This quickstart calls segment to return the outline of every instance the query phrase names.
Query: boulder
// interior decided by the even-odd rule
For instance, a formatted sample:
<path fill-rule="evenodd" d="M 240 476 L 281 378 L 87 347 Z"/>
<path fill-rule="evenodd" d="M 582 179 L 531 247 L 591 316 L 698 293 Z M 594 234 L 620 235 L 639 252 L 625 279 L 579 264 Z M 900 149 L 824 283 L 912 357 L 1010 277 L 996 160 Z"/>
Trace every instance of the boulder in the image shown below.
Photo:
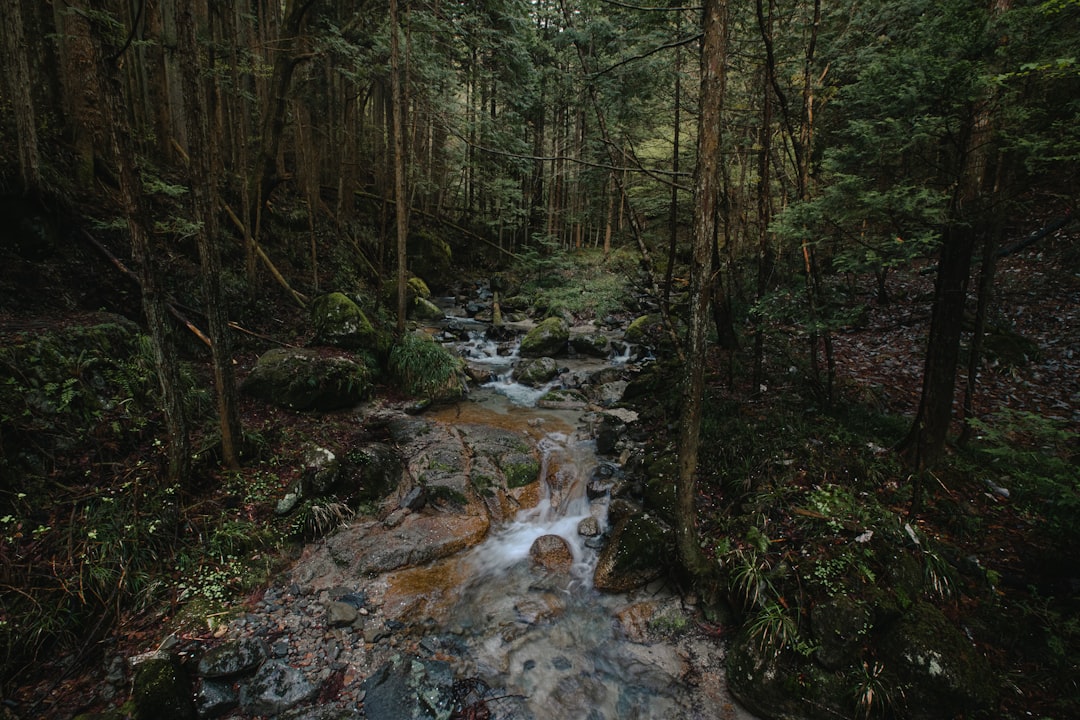
<path fill-rule="evenodd" d="M 601 333 L 594 332 L 592 333 L 576 333 L 569 336 L 569 343 L 575 352 L 584 355 L 601 358 L 607 358 L 611 349 L 611 342 L 608 336 Z"/>
<path fill-rule="evenodd" d="M 253 678 L 241 686 L 240 695 L 240 705 L 245 712 L 257 715 L 274 716 L 311 701 L 318 695 L 319 687 L 307 679 L 301 670 L 275 660 L 264 663 Z"/>
<path fill-rule="evenodd" d="M 513 379 L 521 384 L 533 387 L 541 386 L 557 377 L 559 373 L 558 365 L 553 358 L 547 356 L 531 359 L 523 359 L 516 365 L 512 373 Z"/>
<path fill-rule="evenodd" d="M 440 321 L 444 319 L 446 314 L 443 310 L 426 298 L 421 297 L 417 297 L 413 299 L 410 307 L 409 316 L 415 320 L 426 321 Z"/>
<path fill-rule="evenodd" d="M 865 603 L 846 595 L 839 595 L 816 604 L 810 612 L 811 630 L 817 643 L 814 659 L 826 670 L 836 671 L 860 661 L 862 646 L 872 628 L 872 612 Z"/>
<path fill-rule="evenodd" d="M 547 534 L 539 537 L 534 541 L 529 550 L 529 554 L 535 564 L 539 565 L 548 570 L 560 573 L 569 573 L 574 560 L 572 550 L 568 542 L 560 536 L 552 534 Z"/>
<path fill-rule="evenodd" d="M 449 664 L 441 661 L 396 657 L 369 676 L 363 683 L 365 717 L 381 720 L 416 720 L 420 718 L 435 720 L 449 720 L 453 713 L 454 705 L 452 692 L 453 675 Z"/>
<path fill-rule="evenodd" d="M 311 302 L 310 313 L 315 333 L 314 343 L 352 349 L 367 349 L 376 347 L 376 330 L 359 306 L 343 293 L 337 292 L 320 296 Z"/>
<path fill-rule="evenodd" d="M 194 720 L 196 716 L 189 678 L 178 659 L 174 656 L 148 659 L 139 665 L 135 673 L 132 692 L 138 718 L 146 720 Z"/>
<path fill-rule="evenodd" d="M 580 391 L 574 390 L 556 388 L 548 391 L 538 400 L 536 404 L 538 408 L 561 410 L 575 410 L 584 409 L 588 404 L 588 400 Z"/>
<path fill-rule="evenodd" d="M 643 585 L 661 576 L 670 563 L 671 532 L 669 527 L 654 516 L 647 513 L 637 513 L 620 519 L 613 529 L 609 540 L 599 555 L 594 576 L 594 586 L 599 590 L 609 592 L 627 592 Z"/>
<path fill-rule="evenodd" d="M 268 656 L 268 651 L 264 640 L 253 638 L 246 638 L 224 643 L 207 651 L 199 661 L 197 668 L 198 673 L 201 677 L 210 679 L 229 678 L 248 673 L 254 672 L 257 668 Z"/>
<path fill-rule="evenodd" d="M 242 384 L 242 390 L 249 395 L 282 407 L 295 410 L 327 411 L 352 406 L 369 396 L 372 389 L 369 367 L 353 358 L 338 354 L 325 354 L 310 349 L 276 348 L 263 354 Z"/>
<path fill-rule="evenodd" d="M 650 345 L 660 338 L 663 331 L 663 320 L 659 314 L 647 314 L 634 319 L 624 332 L 624 340 L 629 343 Z"/>
<path fill-rule="evenodd" d="M 341 459 L 340 479 L 338 485 L 338 495 L 352 505 L 380 500 L 398 488 L 403 473 L 403 460 L 397 449 L 388 444 L 377 442 L 367 442 L 352 447 Z"/>
<path fill-rule="evenodd" d="M 341 462 L 334 452 L 324 447 L 314 446 L 307 449 L 303 457 L 303 465 L 301 469 L 302 494 L 306 497 L 316 497 L 323 496 L 331 492 L 338 482 Z"/>
<path fill-rule="evenodd" d="M 519 352 L 522 357 L 540 357 L 557 355 L 565 350 L 569 339 L 569 324 L 561 317 L 549 317 L 544 320 L 526 334 L 521 342 Z"/>
<path fill-rule="evenodd" d="M 885 667 L 897 676 L 906 697 L 910 717 L 916 720 L 932 720 L 942 717 L 975 716 L 993 706 L 997 693 L 991 668 L 985 657 L 981 655 L 964 634 L 952 624 L 938 608 L 926 602 L 916 602 L 889 630 L 879 645 L 879 655 Z"/>

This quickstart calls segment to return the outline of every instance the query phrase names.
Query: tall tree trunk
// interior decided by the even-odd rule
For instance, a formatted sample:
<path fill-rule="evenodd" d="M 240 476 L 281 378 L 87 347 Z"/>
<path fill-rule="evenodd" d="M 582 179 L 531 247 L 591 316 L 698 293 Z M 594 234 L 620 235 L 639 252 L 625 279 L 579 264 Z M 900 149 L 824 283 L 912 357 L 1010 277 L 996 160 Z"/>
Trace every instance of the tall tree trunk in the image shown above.
<path fill-rule="evenodd" d="M 399 33 L 400 23 L 397 0 L 390 0 L 390 27 L 391 37 L 390 60 L 390 74 L 392 114 L 392 127 L 394 147 L 394 174 L 397 264 L 397 335 L 404 334 L 407 310 L 407 243 L 409 202 L 406 187 L 406 171 L 404 141 L 404 99 L 400 71 L 401 62 Z"/>
<path fill-rule="evenodd" d="M 41 167 L 31 80 L 26 54 L 25 29 L 20 8 L 21 0 L 15 0 L 9 4 L 6 20 L 0 23 L 0 39 L 3 43 L 5 63 L 7 70 L 4 74 L 7 82 L 16 126 L 19 166 L 24 192 L 36 192 L 41 186 Z"/>
<path fill-rule="evenodd" d="M 227 312 L 221 281 L 222 272 L 217 215 L 218 195 L 214 172 L 217 167 L 217 138 L 209 131 L 207 93 L 202 79 L 203 65 L 197 40 L 195 17 L 190 2 L 180 5 L 177 17 L 179 61 L 181 65 L 189 143 L 189 160 L 190 194 L 195 218 L 200 225 L 196 238 L 201 264 L 204 301 L 212 347 L 212 360 L 216 390 L 223 463 L 230 469 L 238 469 L 242 438 Z"/>
<path fill-rule="evenodd" d="M 719 206 L 721 117 L 725 91 L 725 67 L 727 48 L 727 6 L 725 0 L 705 0 L 703 12 L 703 35 L 701 43 L 701 89 L 695 184 L 688 351 L 682 380 L 678 449 L 679 471 L 677 483 L 676 538 L 679 555 L 683 565 L 694 574 L 705 572 L 705 562 L 698 541 L 695 500 L 701 423 L 704 400 L 704 385 L 711 288 L 713 281 L 713 247 L 715 243 Z"/>
<path fill-rule="evenodd" d="M 99 70 L 100 91 L 106 102 L 107 114 L 105 130 L 118 170 L 120 201 L 127 221 L 135 263 L 142 290 L 142 307 L 147 324 L 162 394 L 162 407 L 167 438 L 167 479 L 171 484 L 187 480 L 190 466 L 190 441 L 184 408 L 179 360 L 158 268 L 160 260 L 155 253 L 150 234 L 151 220 L 145 204 L 142 180 L 136 167 L 137 161 L 131 133 L 124 129 L 132 127 L 127 111 L 129 105 L 123 96 L 117 47 L 110 46 L 102 39 L 110 34 L 113 28 L 98 28 L 95 48 Z"/>
<path fill-rule="evenodd" d="M 992 197 L 987 181 L 995 131 L 991 110 L 994 96 L 988 95 L 974 102 L 962 127 L 960 153 L 953 176 L 955 189 L 949 207 L 948 222 L 942 241 L 929 334 L 920 403 L 910 430 L 898 449 L 914 480 L 911 508 L 912 514 L 920 512 L 923 492 L 923 476 L 944 452 L 952 416 L 957 369 L 959 365 L 963 318 L 973 252 L 978 237 L 989 235 L 986 218 L 994 215 L 987 203 Z M 989 10 L 992 18 L 1007 10 L 1010 4 L 1009 0 L 990 0 Z"/>

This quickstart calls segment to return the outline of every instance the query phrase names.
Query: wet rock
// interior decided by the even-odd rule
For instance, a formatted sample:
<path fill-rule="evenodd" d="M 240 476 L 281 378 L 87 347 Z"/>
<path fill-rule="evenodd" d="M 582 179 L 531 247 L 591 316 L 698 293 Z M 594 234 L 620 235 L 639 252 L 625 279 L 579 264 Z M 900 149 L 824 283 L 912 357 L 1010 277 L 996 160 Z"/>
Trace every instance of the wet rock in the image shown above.
<path fill-rule="evenodd" d="M 518 350 L 522 358 L 536 358 L 544 356 L 553 356 L 565 351 L 569 338 L 569 325 L 564 318 L 557 317 L 549 317 L 544 320 L 526 334 L 522 340 Z"/>
<path fill-rule="evenodd" d="M 577 531 L 580 536 L 588 538 L 596 537 L 600 535 L 601 531 L 600 523 L 596 517 L 591 516 L 581 519 L 578 525 Z"/>
<path fill-rule="evenodd" d="M 163 658 L 154 658 L 141 663 L 136 670 L 133 683 L 133 697 L 138 717 L 156 720 L 195 720 L 195 707 L 192 699 L 190 681 L 179 660 L 174 655 Z"/>
<path fill-rule="evenodd" d="M 611 536 L 598 558 L 594 578 L 594 586 L 599 590 L 609 592 L 625 592 L 641 586 L 662 575 L 670 559 L 670 529 L 656 517 L 645 513 L 639 513 L 622 518 L 613 530 Z"/>
<path fill-rule="evenodd" d="M 557 362 L 551 357 L 546 356 L 530 359 L 522 359 L 512 372 L 513 379 L 522 384 L 532 387 L 539 387 L 552 380 L 559 375 L 559 368 Z"/>
<path fill-rule="evenodd" d="M 338 292 L 321 296 L 312 301 L 310 310 L 312 323 L 315 331 L 315 343 L 351 349 L 361 349 L 374 347 L 376 343 L 376 332 L 373 326 L 358 305 L 342 293 Z"/>
<path fill-rule="evenodd" d="M 587 406 L 588 401 L 584 394 L 576 390 L 558 389 L 553 389 L 544 394 L 536 403 L 537 407 L 548 409 L 556 409 L 569 410 L 582 409 Z"/>
<path fill-rule="evenodd" d="M 199 661 L 197 671 L 201 677 L 212 679 L 233 677 L 252 672 L 264 661 L 268 654 L 265 642 L 255 638 L 244 638 L 224 643 L 208 651 Z"/>
<path fill-rule="evenodd" d="M 240 704 L 245 712 L 258 715 L 277 715 L 314 699 L 318 692 L 318 686 L 307 680 L 302 671 L 279 661 L 269 661 L 262 665 L 254 677 L 240 688 Z"/>
<path fill-rule="evenodd" d="M 232 683 L 214 679 L 202 678 L 196 690 L 194 700 L 196 711 L 199 718 L 212 718 L 219 717 L 239 706 L 239 695 Z"/>
<path fill-rule="evenodd" d="M 624 394 L 628 383 L 624 379 L 606 383 L 590 387 L 588 394 L 591 400 L 598 405 L 609 408 L 614 406 L 622 400 Z"/>
<path fill-rule="evenodd" d="M 365 716 L 382 720 L 416 720 L 420 718 L 438 720 L 448 720 L 453 712 L 453 676 L 449 665 L 445 662 L 398 657 L 378 669 L 363 683 Z"/>
<path fill-rule="evenodd" d="M 324 411 L 352 406 L 366 398 L 371 392 L 370 370 L 359 360 L 342 355 L 327 355 L 314 350 L 291 348 L 274 348 L 263 354 L 242 384 L 241 389 L 249 395 L 288 409 Z"/>
<path fill-rule="evenodd" d="M 551 534 L 538 537 L 530 547 L 529 554 L 533 562 L 549 570 L 562 573 L 568 572 L 573 563 L 573 554 L 568 542 L 560 536 Z"/>

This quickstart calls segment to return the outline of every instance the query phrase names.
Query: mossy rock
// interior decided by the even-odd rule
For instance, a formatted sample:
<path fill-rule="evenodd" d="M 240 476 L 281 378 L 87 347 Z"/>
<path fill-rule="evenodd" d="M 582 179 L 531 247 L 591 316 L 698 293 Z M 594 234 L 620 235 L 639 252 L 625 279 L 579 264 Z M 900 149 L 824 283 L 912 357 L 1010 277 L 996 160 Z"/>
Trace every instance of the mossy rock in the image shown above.
<path fill-rule="evenodd" d="M 546 392 L 542 397 L 537 400 L 536 404 L 537 408 L 550 409 L 573 410 L 586 408 L 588 404 L 588 400 L 582 392 L 574 389 L 555 388 Z"/>
<path fill-rule="evenodd" d="M 533 387 L 541 386 L 557 377 L 559 373 L 559 368 L 557 363 L 553 358 L 545 356 L 536 358 L 526 358 L 520 361 L 512 372 L 513 379 L 521 384 Z"/>
<path fill-rule="evenodd" d="M 311 304 L 310 313 L 315 333 L 315 343 L 351 349 L 372 349 L 376 347 L 376 330 L 359 306 L 343 293 L 335 292 L 317 297 Z"/>
<path fill-rule="evenodd" d="M 562 317 L 548 317 L 527 333 L 521 341 L 519 352 L 522 357 L 536 358 L 546 356 L 555 356 L 565 351 L 569 338 L 569 324 Z"/>
<path fill-rule="evenodd" d="M 655 343 L 661 336 L 663 329 L 663 320 L 659 314 L 647 314 L 634 319 L 624 332 L 624 340 L 629 343 L 646 345 Z"/>
<path fill-rule="evenodd" d="M 339 494 L 344 497 L 353 505 L 380 500 L 399 486 L 403 471 L 403 463 L 400 453 L 392 446 L 384 443 L 370 442 L 348 450 L 342 460 L 341 480 L 339 484 Z"/>
<path fill-rule="evenodd" d="M 861 658 L 862 646 L 872 629 L 872 613 L 865 603 L 847 595 L 840 595 L 815 604 L 810 613 L 811 630 L 818 646 L 813 657 L 824 669 L 835 671 L 857 664 Z"/>
<path fill-rule="evenodd" d="M 133 683 L 133 696 L 138 720 L 194 720 L 196 716 L 190 681 L 186 672 L 175 657 L 149 659 L 139 665 L 136 671 Z"/>
<path fill-rule="evenodd" d="M 430 231 L 422 230 L 411 235 L 408 240 L 409 267 L 420 276 L 429 279 L 433 284 L 437 284 L 440 289 L 448 286 L 455 277 L 452 264 L 453 260 L 453 253 L 451 247 L 447 241 Z"/>
<path fill-rule="evenodd" d="M 440 321 L 446 318 L 444 311 L 429 300 L 422 297 L 417 297 L 412 300 L 409 314 L 411 318 L 421 321 Z"/>
<path fill-rule="evenodd" d="M 763 718 L 782 718 L 786 720 L 831 720 L 854 717 L 855 701 L 852 695 L 856 681 L 848 675 L 824 670 L 789 649 L 778 649 L 768 643 L 762 643 L 759 637 L 743 628 L 730 643 L 727 654 L 727 675 L 728 685 L 734 697 L 751 712 Z"/>
<path fill-rule="evenodd" d="M 921 601 L 914 604 L 888 631 L 879 645 L 879 657 L 887 670 L 897 677 L 906 698 L 909 715 L 914 720 L 933 720 L 944 717 L 974 716 L 993 707 L 997 698 L 997 687 L 994 675 L 986 658 L 980 654 L 970 641 L 939 609 L 927 602 Z"/>
<path fill-rule="evenodd" d="M 611 350 L 611 343 L 610 338 L 602 333 L 583 333 L 570 335 L 569 342 L 570 346 L 578 353 L 584 355 L 601 358 L 606 358 L 609 354 Z"/>
<path fill-rule="evenodd" d="M 643 500 L 646 509 L 654 511 L 670 522 L 674 522 L 675 515 L 678 475 L 679 471 L 677 458 L 672 454 L 667 454 L 655 459 L 646 469 L 646 477 Z"/>
<path fill-rule="evenodd" d="M 287 409 L 324 411 L 350 407 L 367 398 L 372 390 L 371 373 L 366 364 L 353 358 L 340 355 L 328 355 L 307 349 L 274 348 L 261 356 L 252 371 L 242 384 L 242 390 L 250 395 Z"/>
<path fill-rule="evenodd" d="M 605 592 L 628 592 L 662 576 L 671 561 L 673 535 L 669 526 L 654 515 L 646 513 L 637 513 L 622 518 L 616 525 L 608 542 L 599 555 L 594 576 L 594 587 Z"/>

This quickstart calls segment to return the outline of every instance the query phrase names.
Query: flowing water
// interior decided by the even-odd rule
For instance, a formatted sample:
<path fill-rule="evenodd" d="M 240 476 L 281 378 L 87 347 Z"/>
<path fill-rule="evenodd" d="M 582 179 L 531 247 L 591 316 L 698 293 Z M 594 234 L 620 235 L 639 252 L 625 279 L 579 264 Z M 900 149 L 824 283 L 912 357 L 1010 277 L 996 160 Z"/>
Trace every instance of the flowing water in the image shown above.
<path fill-rule="evenodd" d="M 660 586 L 629 595 L 600 593 L 591 586 L 598 544 L 578 534 L 579 523 L 590 516 L 605 530 L 608 498 L 589 499 L 585 488 L 599 462 L 589 433 L 579 429 L 583 411 L 554 411 L 534 407 L 544 390 L 520 386 L 508 378 L 517 350 L 476 339 L 462 348 L 470 362 L 485 362 L 493 367 L 496 377 L 459 406 L 432 414 L 438 422 L 474 422 L 522 429 L 538 439 L 544 462 L 539 502 L 496 531 L 460 561 L 455 573 L 461 580 L 440 624 L 446 629 L 445 641 L 453 644 L 457 677 L 479 678 L 489 689 L 487 707 L 496 718 L 611 720 L 649 718 L 751 718 L 730 701 L 723 678 L 722 651 L 712 640 L 699 638 L 695 642 L 632 629 L 640 612 L 671 624 L 672 630 L 694 621 L 679 599 Z M 534 564 L 528 553 L 536 538 L 552 534 L 565 538 L 574 557 L 570 573 L 545 571 Z M 587 361 L 578 365 L 602 367 L 601 361 Z"/>

